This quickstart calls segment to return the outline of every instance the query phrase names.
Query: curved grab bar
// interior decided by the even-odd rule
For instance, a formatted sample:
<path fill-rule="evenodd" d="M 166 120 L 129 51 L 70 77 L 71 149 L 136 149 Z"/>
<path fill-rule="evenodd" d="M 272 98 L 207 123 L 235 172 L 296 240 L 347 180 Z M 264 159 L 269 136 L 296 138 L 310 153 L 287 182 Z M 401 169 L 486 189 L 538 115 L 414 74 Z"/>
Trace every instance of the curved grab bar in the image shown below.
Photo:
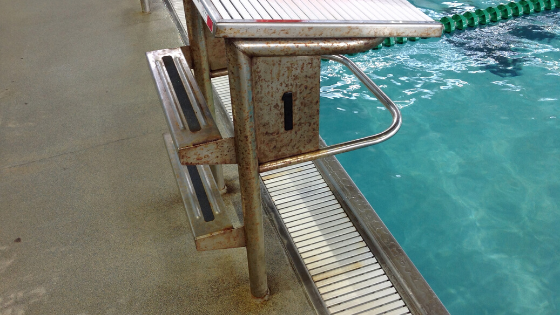
<path fill-rule="evenodd" d="M 372 145 L 385 141 L 394 135 L 399 129 L 402 123 L 402 119 L 401 114 L 398 108 L 388 96 L 360 69 L 349 59 L 340 55 L 323 55 L 322 58 L 336 61 L 344 65 L 352 71 L 356 76 L 376 97 L 389 111 L 393 118 L 392 124 L 383 132 L 370 136 L 329 146 L 318 150 L 272 161 L 264 163 L 259 165 L 259 172 L 263 172 L 287 166 L 317 159 L 328 156 L 347 152 Z"/>

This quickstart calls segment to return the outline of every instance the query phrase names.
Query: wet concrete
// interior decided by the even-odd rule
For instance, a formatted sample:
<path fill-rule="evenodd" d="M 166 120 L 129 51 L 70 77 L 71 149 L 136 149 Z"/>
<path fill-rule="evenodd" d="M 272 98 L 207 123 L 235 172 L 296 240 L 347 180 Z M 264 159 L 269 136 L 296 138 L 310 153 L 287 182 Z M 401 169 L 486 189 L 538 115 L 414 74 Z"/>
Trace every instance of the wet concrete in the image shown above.
<path fill-rule="evenodd" d="M 152 1 L 152 14 L 142 14 L 139 1 L 81 1 L 59 0 L 48 2 L 23 0 L 0 2 L 0 314 L 313 314 L 312 310 L 272 227 L 265 217 L 266 254 L 271 300 L 262 304 L 255 303 L 250 297 L 245 248 L 197 253 L 161 135 L 167 128 L 143 52 L 182 45 L 178 33 L 163 3 Z M 239 208 L 238 190 L 234 167 L 227 167 L 230 202 Z"/>

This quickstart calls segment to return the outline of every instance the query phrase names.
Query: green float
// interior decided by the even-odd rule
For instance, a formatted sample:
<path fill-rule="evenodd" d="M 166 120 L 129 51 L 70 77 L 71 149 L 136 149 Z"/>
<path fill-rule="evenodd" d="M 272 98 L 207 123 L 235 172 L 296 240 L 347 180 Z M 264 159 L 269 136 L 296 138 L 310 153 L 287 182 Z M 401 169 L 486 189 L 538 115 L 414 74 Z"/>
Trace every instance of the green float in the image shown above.
<path fill-rule="evenodd" d="M 518 3 L 522 6 L 523 10 L 523 13 L 527 15 L 528 14 L 530 14 L 534 12 L 534 6 L 532 2 L 527 0 L 522 0 Z"/>
<path fill-rule="evenodd" d="M 497 6 L 497 10 L 500 12 L 501 18 L 505 20 L 510 18 L 511 16 L 512 18 L 512 10 L 509 6 L 502 4 L 501 4 Z"/>
<path fill-rule="evenodd" d="M 501 14 L 496 8 L 492 7 L 489 7 L 485 10 L 489 13 L 492 22 L 496 22 L 500 20 L 501 20 Z"/>
<path fill-rule="evenodd" d="M 388 37 L 390 38 L 386 38 L 383 42 L 383 46 L 390 47 L 395 45 L 395 38 L 393 37 Z"/>
<path fill-rule="evenodd" d="M 530 0 L 533 2 L 534 8 L 534 12 L 540 12 L 544 10 L 545 5 L 543 0 Z"/>
<path fill-rule="evenodd" d="M 403 44 L 407 42 L 409 40 L 405 37 L 397 37 L 395 41 L 398 44 Z"/>
<path fill-rule="evenodd" d="M 465 13 L 462 15 L 466 18 L 468 26 L 473 27 L 474 27 L 478 26 L 479 20 L 478 16 L 473 12 L 471 11 L 469 11 Z"/>
<path fill-rule="evenodd" d="M 523 14 L 523 8 L 519 3 L 515 2 L 511 2 L 506 5 L 511 8 L 512 12 L 512 15 L 516 17 L 519 16 Z"/>
<path fill-rule="evenodd" d="M 523 15 L 527 15 L 536 12 L 541 12 L 544 10 L 552 10 L 556 8 L 560 8 L 560 0 L 521 0 L 517 2 L 512 1 L 506 4 L 501 4 L 496 7 L 489 7 L 485 9 L 478 9 L 474 11 L 469 11 L 462 14 L 455 14 L 450 17 L 442 17 L 440 20 L 443 26 L 442 32 L 451 33 L 457 29 L 462 31 L 467 27 L 475 27 L 479 25 L 484 25 L 501 20 L 505 20 Z M 391 47 L 397 44 L 404 44 L 408 41 L 415 42 L 426 37 L 390 37 L 385 39 L 382 43 L 371 49 L 376 50 L 380 50 L 383 46 L 387 47 Z"/>
<path fill-rule="evenodd" d="M 440 21 L 443 25 L 443 31 L 449 33 L 453 32 L 455 29 L 455 22 L 452 18 L 448 17 L 444 17 L 440 19 Z"/>
<path fill-rule="evenodd" d="M 486 10 L 482 9 L 478 9 L 475 11 L 475 15 L 477 15 L 479 19 L 479 24 L 484 25 L 490 23 L 491 19 L 490 15 Z"/>
<path fill-rule="evenodd" d="M 467 27 L 468 23 L 466 18 L 462 15 L 456 14 L 452 16 L 452 20 L 456 21 L 455 22 L 455 28 L 461 30 L 462 30 Z"/>

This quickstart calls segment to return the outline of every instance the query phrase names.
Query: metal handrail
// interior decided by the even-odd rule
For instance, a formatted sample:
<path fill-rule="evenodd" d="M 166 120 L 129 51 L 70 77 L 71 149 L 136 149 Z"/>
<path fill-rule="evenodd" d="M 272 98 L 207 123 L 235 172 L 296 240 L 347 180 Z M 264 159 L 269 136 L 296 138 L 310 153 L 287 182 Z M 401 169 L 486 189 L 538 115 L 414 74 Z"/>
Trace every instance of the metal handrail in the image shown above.
<path fill-rule="evenodd" d="M 341 55 L 323 55 L 322 58 L 332 60 L 341 63 L 351 70 L 356 76 L 375 96 L 389 111 L 393 118 L 392 123 L 387 129 L 380 133 L 370 136 L 333 145 L 314 151 L 268 162 L 259 165 L 259 172 L 263 172 L 320 158 L 333 155 L 347 152 L 383 142 L 393 136 L 399 129 L 402 123 L 402 119 L 401 114 L 398 108 L 394 103 L 370 78 L 349 59 Z"/>

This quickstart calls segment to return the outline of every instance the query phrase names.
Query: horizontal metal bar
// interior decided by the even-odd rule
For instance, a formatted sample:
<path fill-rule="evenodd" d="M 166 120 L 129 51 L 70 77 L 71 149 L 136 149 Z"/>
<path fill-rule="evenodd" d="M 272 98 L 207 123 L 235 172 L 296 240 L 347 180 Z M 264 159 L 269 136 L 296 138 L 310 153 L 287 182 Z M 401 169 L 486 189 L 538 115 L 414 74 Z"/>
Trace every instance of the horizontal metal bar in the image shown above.
<path fill-rule="evenodd" d="M 299 194 L 308 191 L 320 188 L 326 186 L 326 184 L 324 181 L 315 179 L 310 181 L 304 180 L 298 182 L 292 185 L 287 185 L 287 184 L 277 187 L 273 190 L 269 190 L 269 192 L 275 201 L 277 199 L 282 199 L 284 195 L 290 195 Z"/>
<path fill-rule="evenodd" d="M 332 252 L 336 253 L 332 256 L 327 258 L 322 259 L 321 261 L 317 261 L 312 263 L 307 263 L 307 265 L 308 269 L 312 271 L 317 268 L 324 266 L 326 264 L 335 263 L 341 260 L 349 258 L 370 252 L 368 251 L 370 250 L 366 247 L 360 247 L 360 248 L 339 253 L 332 251 Z"/>
<path fill-rule="evenodd" d="M 326 302 L 326 303 L 329 308 L 333 313 L 339 310 L 344 310 L 350 307 L 376 300 L 393 294 L 397 294 L 396 290 L 391 286 L 390 282 L 386 283 L 382 283 L 377 286 L 367 288 L 354 292 L 348 294 L 331 300 Z"/>
<path fill-rule="evenodd" d="M 310 233 L 305 234 L 298 237 L 293 237 L 293 240 L 295 243 L 309 241 L 309 244 L 319 241 L 325 238 L 326 240 L 327 235 L 332 233 L 336 233 L 341 230 L 351 229 L 355 229 L 352 224 L 353 223 L 347 222 L 343 222 L 343 223 L 317 231 Z M 339 234 L 335 234 L 335 236 L 345 234 L 344 232 Z"/>
<path fill-rule="evenodd" d="M 324 224 L 312 226 L 307 229 L 298 231 L 291 231 L 290 233 L 293 238 L 299 237 L 304 235 L 307 234 L 316 232 L 321 230 L 324 229 L 330 228 L 350 221 L 348 217 L 346 216 L 343 217 L 333 221 L 325 222 Z"/>
<path fill-rule="evenodd" d="M 277 206 L 281 206 L 285 204 L 285 203 L 298 202 L 302 199 L 307 197 L 316 195 L 324 193 L 330 192 L 329 188 L 325 185 L 324 187 L 320 187 L 314 190 L 286 197 L 287 196 L 283 195 L 284 197 L 280 199 L 278 198 L 272 197 L 272 198 Z"/>
<path fill-rule="evenodd" d="M 358 269 L 365 267 L 363 266 L 371 265 L 375 263 L 377 263 L 377 261 L 374 256 L 363 260 L 353 264 L 344 266 L 318 275 L 312 276 L 312 277 L 315 282 L 319 282 L 326 279 L 333 277 Z"/>
<path fill-rule="evenodd" d="M 311 245 L 309 246 L 301 247 L 300 253 L 302 258 L 305 259 L 328 252 L 344 247 L 348 246 L 352 244 L 361 242 L 363 240 L 358 236 L 357 236 L 352 232 L 345 234 L 326 240 L 326 242 L 320 241 L 320 243 Z"/>
<path fill-rule="evenodd" d="M 283 190 L 305 183 L 309 183 L 317 181 L 323 181 L 321 176 L 318 174 L 310 173 L 308 177 L 297 178 L 294 180 L 290 178 L 283 181 L 281 181 L 269 184 L 267 182 L 266 186 L 269 192 L 277 192 Z"/>
<path fill-rule="evenodd" d="M 389 295 L 397 293 L 396 291 L 389 281 L 384 281 L 386 282 L 379 283 L 373 286 L 369 286 L 361 289 L 352 291 L 336 297 L 331 299 L 326 302 L 327 306 L 332 307 L 331 311 L 343 310 L 350 307 L 375 300 Z"/>
<path fill-rule="evenodd" d="M 302 165 L 302 166 L 295 168 L 284 170 L 280 172 L 269 174 L 261 177 L 263 181 L 268 184 L 278 180 L 279 177 L 285 177 L 282 179 L 286 179 L 294 176 L 287 176 L 293 173 L 296 177 L 297 176 L 311 172 L 316 171 L 314 165 Z M 300 173 L 298 174 L 294 174 L 295 173 Z"/>
<path fill-rule="evenodd" d="M 401 315 L 410 314 L 410 313 L 409 309 L 405 306 L 402 306 L 397 309 L 395 309 L 391 311 L 385 313 L 382 315 Z"/>
<path fill-rule="evenodd" d="M 338 207 L 337 208 L 331 209 L 325 212 L 302 218 L 300 218 L 291 222 L 285 222 L 286 226 L 289 228 L 293 226 L 296 226 L 310 222 L 315 222 L 321 219 L 327 218 L 338 214 L 343 213 L 343 212 L 342 208 Z"/>
<path fill-rule="evenodd" d="M 335 314 L 340 315 L 362 314 L 373 315 L 377 315 L 404 305 L 404 301 L 400 300 L 398 295 L 394 294 L 374 301 L 363 304 L 353 308 L 350 308 L 342 312 Z M 368 312 L 360 313 L 364 311 Z"/>
<path fill-rule="evenodd" d="M 282 204 L 278 204 L 276 205 L 279 210 L 290 208 L 290 207 L 295 206 L 305 205 L 308 203 L 315 202 L 315 200 L 317 200 L 332 196 L 332 192 L 327 189 L 317 194 L 313 194 L 305 196 L 302 196 L 300 200 L 296 200 L 287 202 Z"/>
<path fill-rule="evenodd" d="M 325 293 L 333 291 L 343 287 L 385 274 L 384 271 L 378 263 L 374 263 L 355 270 L 344 273 L 337 276 L 326 279 L 316 283 L 320 293 Z"/>
<path fill-rule="evenodd" d="M 311 270 L 310 269 L 310 274 L 313 276 L 320 275 L 318 274 L 324 273 L 337 268 L 357 263 L 362 260 L 373 257 L 373 256 L 370 252 L 359 255 L 342 260 L 341 260 L 331 264 L 327 265 Z"/>
<path fill-rule="evenodd" d="M 316 215 L 320 215 L 331 211 L 341 209 L 338 211 L 342 211 L 342 209 L 339 204 L 333 204 L 328 206 L 313 210 L 314 211 L 308 211 L 284 218 L 283 219 L 283 220 L 286 224 L 293 221 L 296 221 L 307 218 L 316 218 Z"/>
<path fill-rule="evenodd" d="M 324 55 L 322 57 L 342 63 L 350 69 L 357 77 L 376 97 L 389 111 L 393 118 L 391 125 L 383 132 L 370 136 L 330 146 L 314 151 L 273 161 L 264 163 L 259 165 L 259 172 L 263 172 L 287 166 L 317 159 L 358 149 L 383 142 L 397 133 L 402 123 L 402 119 L 401 114 L 398 108 L 388 96 L 362 71 L 350 60 L 344 56 Z"/>
<path fill-rule="evenodd" d="M 345 213 L 340 213 L 323 219 L 312 222 L 307 223 L 289 228 L 288 226 L 288 229 L 291 233 L 295 232 L 318 225 L 322 223 L 328 222 L 347 217 Z"/>
<path fill-rule="evenodd" d="M 280 172 L 294 168 L 303 166 L 307 166 L 312 165 L 312 162 L 305 162 L 307 163 L 302 163 L 298 165 L 293 165 L 282 169 L 278 169 L 267 172 L 265 172 L 261 173 L 261 177 L 262 177 L 275 173 Z M 228 90 L 229 88 L 229 83 L 227 86 Z"/>
<path fill-rule="evenodd" d="M 228 72 L 227 67 L 226 69 L 222 69 L 210 71 L 210 77 L 213 78 L 224 76 L 228 75 Z"/>
<path fill-rule="evenodd" d="M 315 56 L 327 54 L 342 54 L 357 53 L 369 50 L 379 45 L 385 38 L 357 38 L 335 39 L 326 38 L 321 40 L 313 39 L 277 39 L 273 40 L 251 39 L 244 39 L 235 41 L 235 46 L 245 54 L 252 57 L 291 56 Z"/>
<path fill-rule="evenodd" d="M 281 214 L 282 218 L 287 218 L 294 215 L 300 214 L 304 212 L 315 210 L 329 205 L 338 204 L 338 202 L 333 195 L 327 195 L 326 197 L 319 200 L 310 205 L 304 204 L 300 204 L 289 207 L 282 210 L 279 209 L 278 212 Z"/>
<path fill-rule="evenodd" d="M 362 240 L 357 232 L 351 232 L 346 234 L 323 240 L 310 245 L 304 244 L 296 244 L 300 253 L 304 259 L 308 257 L 313 256 L 324 253 L 326 251 L 335 249 L 340 247 L 334 244 L 344 241 L 346 241 L 345 246 Z M 310 254 L 306 252 L 316 250 L 316 251 Z"/>
<path fill-rule="evenodd" d="M 323 189 L 328 190 L 326 183 L 321 182 L 319 183 L 314 183 L 311 185 L 305 187 L 301 187 L 297 189 L 290 191 L 282 191 L 276 194 L 271 194 L 272 199 L 279 204 L 288 200 L 292 200 L 301 196 L 309 195 L 314 193 L 312 192 L 321 192 Z"/>
<path fill-rule="evenodd" d="M 324 23 L 324 21 L 315 21 L 295 22 L 295 23 L 276 21 L 268 23 L 259 23 L 256 21 L 234 20 L 223 21 L 216 22 L 216 27 L 214 27 L 216 37 L 247 39 L 252 38 L 276 40 L 280 38 L 319 38 L 323 39 L 338 38 L 375 38 L 398 37 L 440 37 L 442 33 L 442 23 L 431 21 L 405 22 L 399 21 L 337 21 L 332 21 L 328 23 Z M 344 54 L 348 52 L 326 52 L 332 54 Z"/>
<path fill-rule="evenodd" d="M 335 257 L 340 254 L 351 251 L 359 249 L 364 248 L 368 251 L 367 245 L 362 241 L 341 248 L 336 250 L 332 250 L 318 255 L 312 256 L 304 260 L 305 263 L 308 264 L 321 261 L 322 263 L 325 262 L 321 260 L 332 257 Z M 308 267 L 311 269 L 310 265 Z"/>

